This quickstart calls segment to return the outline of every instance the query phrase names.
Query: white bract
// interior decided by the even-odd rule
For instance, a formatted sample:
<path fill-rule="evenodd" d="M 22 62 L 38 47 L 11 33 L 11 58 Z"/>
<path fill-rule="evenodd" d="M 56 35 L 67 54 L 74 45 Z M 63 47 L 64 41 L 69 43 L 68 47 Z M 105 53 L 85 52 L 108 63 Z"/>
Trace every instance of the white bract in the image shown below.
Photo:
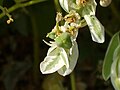
<path fill-rule="evenodd" d="M 63 76 L 65 76 L 71 73 L 73 70 L 75 66 L 79 55 L 78 54 L 78 47 L 76 41 L 75 42 L 74 40 L 73 45 L 70 50 L 66 51 L 62 48 L 60 47 L 56 47 L 56 45 L 51 46 L 48 51 L 47 54 L 47 55 L 44 60 L 44 61 L 40 63 L 40 71 L 44 74 L 48 74 L 53 73 L 57 71 L 58 71 L 59 74 Z"/>
<path fill-rule="evenodd" d="M 69 68 L 67 68 L 64 66 L 60 69 L 58 71 L 59 74 L 63 76 L 65 76 L 71 73 L 75 67 L 75 65 L 76 65 L 79 54 L 77 43 L 78 42 L 74 41 L 72 48 L 71 48 L 67 54 L 68 54 L 69 66 Z"/>
<path fill-rule="evenodd" d="M 54 46 L 51 46 L 48 51 L 47 55 L 44 60 L 44 61 L 40 63 L 40 69 L 43 74 L 47 74 L 55 72 L 61 68 L 61 67 L 66 66 L 64 67 L 69 68 L 69 66 L 68 57 L 66 51 L 62 48 Z"/>
<path fill-rule="evenodd" d="M 105 41 L 104 36 L 104 27 L 99 21 L 96 17 L 97 16 L 91 15 L 92 16 L 88 15 L 85 15 L 84 17 L 89 27 L 92 38 L 92 40 L 98 43 L 103 43 Z"/>
<path fill-rule="evenodd" d="M 66 65 L 66 68 L 70 67 L 68 66 L 70 65 L 65 63 L 68 62 L 67 55 L 65 51 L 63 50 L 65 49 L 59 48 L 54 48 L 56 49 L 51 52 L 54 54 L 53 56 L 51 55 L 52 56 L 48 55 L 46 56 L 43 62 L 41 62 L 40 67 L 40 69 L 43 74 L 47 74 L 55 72 L 65 65 Z"/>

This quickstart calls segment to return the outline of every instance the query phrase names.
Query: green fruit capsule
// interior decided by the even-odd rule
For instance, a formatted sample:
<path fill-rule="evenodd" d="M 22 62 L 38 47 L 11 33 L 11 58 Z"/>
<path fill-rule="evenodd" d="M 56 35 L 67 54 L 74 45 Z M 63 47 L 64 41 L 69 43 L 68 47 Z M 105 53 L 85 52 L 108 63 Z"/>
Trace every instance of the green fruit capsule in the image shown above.
<path fill-rule="evenodd" d="M 72 43 L 71 38 L 69 33 L 65 32 L 66 33 L 62 33 L 60 36 L 56 37 L 55 41 L 59 47 L 62 47 L 66 49 L 70 49 L 72 47 Z"/>

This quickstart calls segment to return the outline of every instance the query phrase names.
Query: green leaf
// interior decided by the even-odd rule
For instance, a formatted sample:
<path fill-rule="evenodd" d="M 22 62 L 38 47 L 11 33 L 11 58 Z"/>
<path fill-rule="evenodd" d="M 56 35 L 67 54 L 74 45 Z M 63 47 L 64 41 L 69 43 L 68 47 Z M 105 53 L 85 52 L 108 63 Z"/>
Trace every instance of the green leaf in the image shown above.
<path fill-rule="evenodd" d="M 50 39 L 55 39 L 56 35 L 55 32 L 51 32 L 47 34 L 47 37 L 52 38 Z"/>
<path fill-rule="evenodd" d="M 103 64 L 102 75 L 105 80 L 108 80 L 110 76 L 111 69 L 111 65 L 113 61 L 113 55 L 116 48 L 120 43 L 119 36 L 119 32 L 115 34 L 112 38 L 110 42 L 106 53 L 105 56 Z"/>
<path fill-rule="evenodd" d="M 70 49 L 72 47 L 72 43 L 71 38 L 69 33 L 65 32 L 66 33 L 62 33 L 60 36 L 56 37 L 55 41 L 59 47 L 64 47 L 62 48 Z"/>
<path fill-rule="evenodd" d="M 120 43 L 119 45 L 115 50 L 113 58 L 113 62 L 111 68 L 111 80 L 113 87 L 114 85 L 115 90 L 120 90 Z"/>
<path fill-rule="evenodd" d="M 120 43 L 116 48 L 114 53 L 113 56 L 113 61 L 117 59 L 115 58 L 120 58 Z"/>
<path fill-rule="evenodd" d="M 112 84 L 115 89 L 116 90 L 120 90 L 120 79 L 118 75 L 120 68 L 120 58 L 116 58 L 116 60 L 114 60 L 111 66 L 111 80 Z"/>

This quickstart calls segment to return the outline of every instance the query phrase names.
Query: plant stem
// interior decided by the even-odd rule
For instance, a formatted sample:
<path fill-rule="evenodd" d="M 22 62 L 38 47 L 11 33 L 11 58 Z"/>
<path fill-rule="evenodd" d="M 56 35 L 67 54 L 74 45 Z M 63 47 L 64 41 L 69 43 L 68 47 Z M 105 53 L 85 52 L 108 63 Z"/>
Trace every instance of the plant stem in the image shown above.
<path fill-rule="evenodd" d="M 31 18 L 33 30 L 33 47 L 34 53 L 33 54 L 34 56 L 32 57 L 34 57 L 33 70 L 34 82 L 36 86 L 38 79 L 39 68 L 38 70 L 39 66 L 39 57 L 40 53 L 39 44 L 39 35 L 38 30 L 36 24 L 35 16 L 33 15 L 31 15 Z"/>
<path fill-rule="evenodd" d="M 75 80 L 75 76 L 73 71 L 70 75 L 71 83 L 71 90 L 76 90 Z"/>
<path fill-rule="evenodd" d="M 59 4 L 58 0 L 54 0 L 55 7 L 57 12 L 62 12 L 61 8 Z"/>
<path fill-rule="evenodd" d="M 14 11 L 19 8 L 28 6 L 38 3 L 45 1 L 47 0 L 34 0 L 32 1 L 28 1 L 30 2 L 16 4 L 11 7 L 8 9 L 8 13 L 10 13 Z M 5 16 L 5 15 L 3 11 L 0 15 L 0 19 L 1 18 L 4 16 Z"/>
<path fill-rule="evenodd" d="M 75 81 L 75 77 L 73 71 L 70 75 L 71 85 L 71 90 L 76 90 Z M 54 0 L 54 2 L 56 9 L 57 12 L 62 12 L 61 8 L 59 4 L 58 0 Z"/>

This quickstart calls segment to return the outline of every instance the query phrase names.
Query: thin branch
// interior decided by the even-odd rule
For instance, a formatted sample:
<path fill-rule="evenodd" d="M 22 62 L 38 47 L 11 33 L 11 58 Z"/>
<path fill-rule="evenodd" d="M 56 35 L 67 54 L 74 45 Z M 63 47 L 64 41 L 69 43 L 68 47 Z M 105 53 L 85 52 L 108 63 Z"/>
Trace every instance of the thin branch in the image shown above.
<path fill-rule="evenodd" d="M 55 8 L 57 12 L 62 12 L 60 5 L 59 6 L 59 1 L 58 0 L 54 0 Z"/>
<path fill-rule="evenodd" d="M 30 2 L 16 4 L 11 7 L 8 9 L 8 13 L 10 13 L 14 11 L 19 8 L 28 6 L 38 3 L 45 1 L 47 0 L 34 0 L 32 1 L 28 1 Z M 4 16 L 5 16 L 5 15 L 3 11 L 0 15 L 0 19 L 1 18 Z"/>
<path fill-rule="evenodd" d="M 71 83 L 71 90 L 76 90 L 75 79 L 75 75 L 73 71 L 70 75 Z"/>

